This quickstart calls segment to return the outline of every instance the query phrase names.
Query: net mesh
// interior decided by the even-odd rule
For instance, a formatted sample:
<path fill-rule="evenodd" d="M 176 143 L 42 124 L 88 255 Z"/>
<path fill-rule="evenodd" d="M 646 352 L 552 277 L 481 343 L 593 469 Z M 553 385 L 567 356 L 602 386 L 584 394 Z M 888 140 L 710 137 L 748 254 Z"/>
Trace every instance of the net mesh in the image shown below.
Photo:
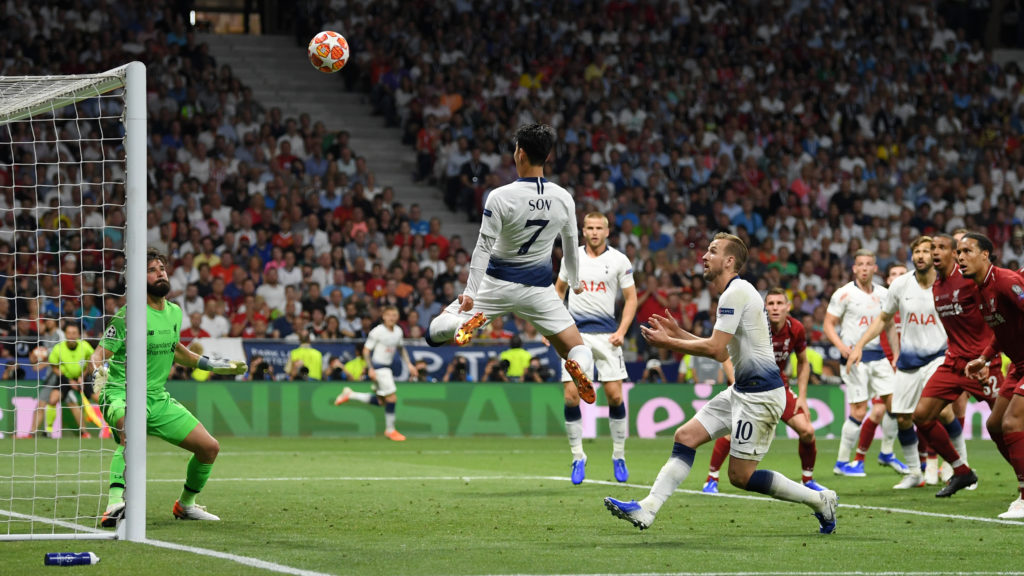
<path fill-rule="evenodd" d="M 104 508 L 110 458 L 116 445 L 101 415 L 88 364 L 89 350 L 96 344 L 118 308 L 124 303 L 125 168 L 123 73 L 83 77 L 0 78 L 0 357 L 3 363 L 0 402 L 0 538 L 92 537 L 113 532 L 100 530 L 98 524 Z"/>

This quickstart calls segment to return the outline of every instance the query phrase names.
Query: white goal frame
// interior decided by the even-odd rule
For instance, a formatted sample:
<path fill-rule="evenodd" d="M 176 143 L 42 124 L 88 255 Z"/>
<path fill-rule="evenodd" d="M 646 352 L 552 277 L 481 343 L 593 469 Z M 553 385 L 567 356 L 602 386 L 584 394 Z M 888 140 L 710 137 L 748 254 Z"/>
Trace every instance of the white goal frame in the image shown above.
<path fill-rule="evenodd" d="M 100 74 L 65 76 L 29 76 L 0 78 L 6 84 L 21 82 L 26 87 L 18 94 L 7 93 L 0 100 L 0 126 L 61 108 L 121 88 L 125 88 L 123 121 L 125 128 L 125 201 L 126 227 L 124 239 L 126 266 L 125 278 L 127 305 L 126 333 L 130 335 L 146 334 L 146 292 L 147 146 L 146 67 L 140 62 L 132 62 Z M 126 436 L 138 439 L 126 445 L 126 500 L 125 517 L 116 531 L 97 533 L 78 532 L 65 534 L 24 534 L 0 535 L 0 540 L 124 539 L 140 542 L 146 539 L 146 389 L 147 359 L 146 338 L 128 337 L 126 343 L 126 369 L 127 389 L 125 425 Z"/>

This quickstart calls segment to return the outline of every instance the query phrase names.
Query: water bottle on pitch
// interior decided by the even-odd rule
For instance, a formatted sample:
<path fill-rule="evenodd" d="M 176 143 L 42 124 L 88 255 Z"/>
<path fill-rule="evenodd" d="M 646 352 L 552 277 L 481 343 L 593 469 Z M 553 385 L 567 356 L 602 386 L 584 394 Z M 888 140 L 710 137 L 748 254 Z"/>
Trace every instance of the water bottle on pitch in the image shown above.
<path fill-rule="evenodd" d="M 95 553 L 91 552 L 73 553 L 75 552 L 67 552 L 63 553 L 46 553 L 44 560 L 44 565 L 62 566 L 85 565 L 97 564 L 100 559 Z"/>

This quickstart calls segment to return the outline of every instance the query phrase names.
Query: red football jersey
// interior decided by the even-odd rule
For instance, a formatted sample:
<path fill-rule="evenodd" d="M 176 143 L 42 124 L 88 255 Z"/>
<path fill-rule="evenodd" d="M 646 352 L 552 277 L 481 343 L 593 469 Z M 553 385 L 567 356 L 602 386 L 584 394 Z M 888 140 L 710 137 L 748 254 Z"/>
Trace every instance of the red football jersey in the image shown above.
<path fill-rule="evenodd" d="M 980 286 L 981 301 L 980 306 L 981 314 L 994 333 L 994 340 L 984 353 L 988 357 L 994 356 L 997 349 L 1001 349 L 1018 368 L 1024 367 L 1024 340 L 1021 336 L 1024 332 L 1024 278 L 1013 270 L 991 266 Z"/>
<path fill-rule="evenodd" d="M 932 288 L 935 307 L 948 337 L 947 357 L 953 359 L 973 360 L 982 354 L 994 335 L 983 318 L 979 307 L 980 299 L 978 286 L 974 281 L 964 277 L 958 267 L 954 266 L 950 275 L 945 278 L 937 276 Z"/>
<path fill-rule="evenodd" d="M 778 366 L 784 382 L 788 385 L 787 377 L 789 358 L 792 353 L 799 353 L 805 350 L 807 346 L 805 328 L 799 320 L 788 316 L 786 321 L 777 332 L 772 326 L 772 341 L 775 360 Z"/>

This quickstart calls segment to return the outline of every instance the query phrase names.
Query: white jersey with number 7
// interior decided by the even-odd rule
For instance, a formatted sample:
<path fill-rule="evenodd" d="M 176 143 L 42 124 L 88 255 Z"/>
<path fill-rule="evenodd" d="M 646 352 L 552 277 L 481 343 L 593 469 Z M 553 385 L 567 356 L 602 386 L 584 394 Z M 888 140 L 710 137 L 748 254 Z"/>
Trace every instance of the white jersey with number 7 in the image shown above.
<path fill-rule="evenodd" d="M 574 199 L 564 188 L 543 178 L 522 178 L 492 191 L 488 196 L 483 213 L 481 234 L 495 239 L 486 271 L 487 275 L 498 279 L 530 286 L 545 287 L 551 285 L 553 276 L 552 254 L 555 238 L 559 236 L 577 239 L 577 223 Z"/>

